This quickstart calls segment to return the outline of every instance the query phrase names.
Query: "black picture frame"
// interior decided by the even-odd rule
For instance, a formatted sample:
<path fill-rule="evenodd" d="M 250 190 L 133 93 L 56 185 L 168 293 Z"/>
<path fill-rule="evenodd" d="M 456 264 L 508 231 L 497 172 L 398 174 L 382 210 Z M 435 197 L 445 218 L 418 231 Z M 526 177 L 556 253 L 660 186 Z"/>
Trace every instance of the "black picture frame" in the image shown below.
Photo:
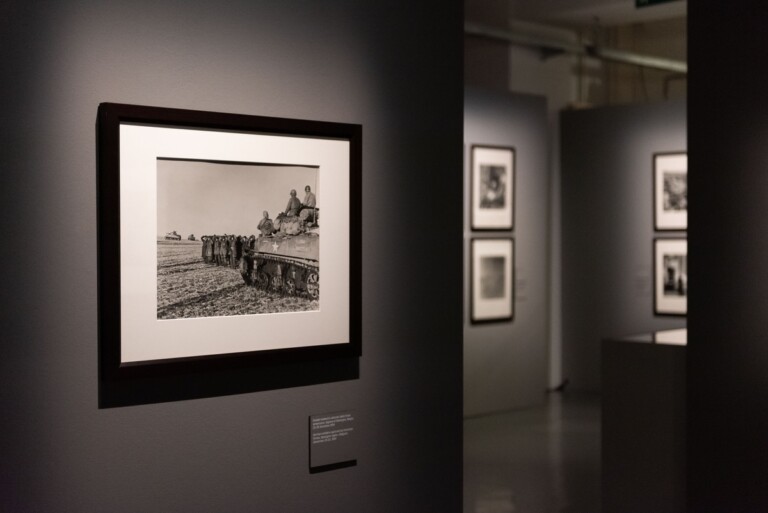
<path fill-rule="evenodd" d="M 653 245 L 654 305 L 654 314 L 658 316 L 666 316 L 683 317 L 687 315 L 687 298 L 688 294 L 687 269 L 687 238 L 655 238 Z"/>
<path fill-rule="evenodd" d="M 111 103 L 101 103 L 98 108 L 97 128 L 98 136 L 98 244 L 98 288 L 99 376 L 102 381 L 124 382 L 133 378 L 152 378 L 193 373 L 200 377 L 211 371 L 227 371 L 274 365 L 293 365 L 305 362 L 355 358 L 362 354 L 362 125 L 356 124 L 315 121 Z M 124 315 L 136 301 L 122 290 L 128 270 L 137 267 L 142 278 L 150 276 L 147 265 L 121 265 L 135 240 L 142 246 L 151 233 L 134 234 L 129 204 L 145 200 L 149 205 L 156 199 L 120 183 L 134 175 L 133 161 L 150 162 L 148 158 L 134 159 L 130 152 L 152 154 L 154 149 L 133 150 L 138 139 L 128 135 L 136 131 L 149 135 L 157 133 L 168 134 L 169 146 L 184 147 L 185 138 L 211 138 L 211 147 L 219 148 L 205 162 L 266 162 L 282 165 L 281 159 L 242 158 L 238 151 L 257 156 L 259 151 L 292 154 L 283 161 L 312 159 L 314 148 L 334 148 L 331 152 L 343 164 L 318 171 L 330 192 L 337 183 L 344 191 L 333 215 L 348 221 L 330 235 L 343 243 L 339 257 L 347 264 L 333 269 L 346 285 L 338 288 L 340 297 L 347 297 L 333 312 L 341 312 L 330 320 L 336 331 L 344 333 L 343 340 L 299 340 L 295 345 L 280 347 L 269 346 L 269 332 L 259 333 L 259 344 L 251 342 L 257 337 L 249 331 L 242 333 L 241 350 L 223 350 L 210 342 L 211 352 L 205 352 L 206 340 L 201 341 L 202 352 L 188 354 L 177 341 L 157 340 L 152 343 L 178 344 L 179 355 L 174 356 L 174 347 L 166 348 L 169 357 L 124 358 L 124 350 L 137 341 L 127 339 L 131 333 Z M 216 322 L 223 326 L 233 319 L 241 320 L 243 325 L 259 325 L 259 315 L 208 319 L 191 319 L 202 326 L 207 322 Z M 140 167 L 147 192 L 153 188 L 150 166 L 143 163 Z M 161 321 L 155 318 L 155 323 L 142 321 L 150 330 L 168 321 L 182 327 L 188 319 Z M 158 153 L 156 159 L 186 157 L 170 151 Z M 230 143 L 234 148 L 231 158 L 220 158 Z M 311 329 L 297 334 L 296 339 L 313 337 Z M 236 138 L 259 143 L 252 146 L 234 143 Z M 164 134 L 158 143 L 153 137 L 142 138 L 162 147 Z M 193 153 L 205 153 L 206 148 L 195 147 Z M 229 331 L 238 333 L 239 325 L 231 325 Z M 170 326 L 163 334 L 173 333 L 176 327 Z M 335 300 L 329 295 L 328 305 Z M 290 153 L 294 146 L 299 153 Z"/>
<path fill-rule="evenodd" d="M 653 225 L 655 231 L 687 231 L 687 153 L 683 150 L 673 152 L 658 152 L 653 154 Z"/>
<path fill-rule="evenodd" d="M 470 320 L 472 324 L 496 323 L 513 321 L 515 310 L 515 246 L 513 237 L 484 237 L 470 239 Z"/>
<path fill-rule="evenodd" d="M 473 231 L 510 231 L 514 229 L 515 221 L 516 159 L 516 152 L 515 147 L 478 144 L 473 144 L 470 148 L 470 226 Z M 497 191 L 492 198 L 487 197 L 491 192 L 486 184 L 490 180 L 498 184 Z M 492 177 L 484 176 L 489 173 L 497 173 L 501 175 Z"/>

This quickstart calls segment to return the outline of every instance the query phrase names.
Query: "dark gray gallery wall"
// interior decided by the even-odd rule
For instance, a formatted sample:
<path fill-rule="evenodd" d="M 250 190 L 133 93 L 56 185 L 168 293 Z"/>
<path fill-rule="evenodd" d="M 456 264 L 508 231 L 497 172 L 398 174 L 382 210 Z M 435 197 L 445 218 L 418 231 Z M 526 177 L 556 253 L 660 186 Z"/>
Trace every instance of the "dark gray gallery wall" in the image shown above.
<path fill-rule="evenodd" d="M 549 192 L 547 113 L 546 101 L 543 97 L 469 89 L 465 93 L 465 126 L 464 130 L 465 152 L 465 276 L 464 415 L 474 415 L 539 404 L 544 401 L 547 384 L 548 324 L 548 252 Z M 513 231 L 471 231 L 469 215 L 470 151 L 473 144 L 515 147 L 516 166 L 515 189 L 515 225 Z M 515 253 L 515 291 L 514 318 L 512 322 L 470 324 L 470 246 L 472 237 L 513 237 Z"/>
<path fill-rule="evenodd" d="M 689 299 L 689 338 L 687 355 L 688 431 L 688 511 L 712 513 L 768 511 L 768 349 L 768 135 L 768 77 L 763 69 L 768 56 L 765 34 L 766 3 L 746 0 L 726 4 L 715 0 L 702 0 L 689 4 L 689 149 L 690 185 L 689 240 L 691 293 Z"/>
<path fill-rule="evenodd" d="M 98 2 L 72 0 L 47 2 L 6 0 L 0 7 L 0 52 L 2 67 L 0 215 L 6 257 L 0 299 L 2 347 L 0 362 L 0 510 L 19 512 L 392 512 L 459 511 L 461 506 L 462 198 L 462 7 L 458 1 L 392 1 L 142 0 Z M 106 101 L 363 124 L 363 355 L 357 380 L 229 396 L 99 410 L 97 399 L 96 165 L 95 124 L 98 103 Z M 361 446 L 356 467 L 312 475 L 308 473 L 307 415 L 356 408 Z"/>
<path fill-rule="evenodd" d="M 655 104 L 599 108 L 580 111 L 564 111 L 561 118 L 562 216 L 562 288 L 563 374 L 575 389 L 595 391 L 600 390 L 600 348 L 602 339 L 686 326 L 685 317 L 663 317 L 654 315 L 653 294 L 653 238 L 658 235 L 653 226 L 653 180 L 652 159 L 655 152 L 686 151 L 686 105 L 680 101 Z M 666 237 L 685 236 L 685 232 L 664 232 Z"/>

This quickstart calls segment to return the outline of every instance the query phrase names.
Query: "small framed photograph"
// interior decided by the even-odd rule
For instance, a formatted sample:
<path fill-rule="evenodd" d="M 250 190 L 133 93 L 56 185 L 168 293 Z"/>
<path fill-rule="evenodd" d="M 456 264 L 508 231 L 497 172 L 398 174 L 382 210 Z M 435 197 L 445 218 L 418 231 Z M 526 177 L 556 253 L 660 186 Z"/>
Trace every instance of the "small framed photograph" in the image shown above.
<path fill-rule="evenodd" d="M 654 239 L 654 265 L 655 285 L 654 310 L 656 315 L 678 315 L 683 316 L 687 314 L 687 239 L 665 239 Z"/>
<path fill-rule="evenodd" d="M 653 156 L 654 168 L 654 228 L 659 231 L 670 230 L 682 231 L 687 230 L 687 154 L 683 152 L 676 153 L 658 153 Z"/>
<path fill-rule="evenodd" d="M 471 229 L 476 230 L 510 230 L 514 229 L 515 177 L 515 148 L 507 147 L 472 145 L 471 150 Z"/>
<path fill-rule="evenodd" d="M 98 247 L 100 372 L 104 379 L 273 362 L 356 356 L 361 352 L 361 125 L 356 125 L 106 103 L 99 105 Z"/>
<path fill-rule="evenodd" d="M 471 240 L 471 319 L 472 323 L 511 321 L 514 315 L 514 242 L 512 238 L 477 238 Z"/>

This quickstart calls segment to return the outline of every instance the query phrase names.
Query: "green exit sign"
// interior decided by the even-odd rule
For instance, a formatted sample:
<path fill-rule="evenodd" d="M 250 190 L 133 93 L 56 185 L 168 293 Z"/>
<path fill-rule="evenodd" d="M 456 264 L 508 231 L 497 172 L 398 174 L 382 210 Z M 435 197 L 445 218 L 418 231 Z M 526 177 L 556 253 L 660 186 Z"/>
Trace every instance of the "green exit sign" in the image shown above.
<path fill-rule="evenodd" d="M 640 8 L 647 7 L 654 5 L 673 2 L 679 0 L 635 0 L 636 8 Z"/>

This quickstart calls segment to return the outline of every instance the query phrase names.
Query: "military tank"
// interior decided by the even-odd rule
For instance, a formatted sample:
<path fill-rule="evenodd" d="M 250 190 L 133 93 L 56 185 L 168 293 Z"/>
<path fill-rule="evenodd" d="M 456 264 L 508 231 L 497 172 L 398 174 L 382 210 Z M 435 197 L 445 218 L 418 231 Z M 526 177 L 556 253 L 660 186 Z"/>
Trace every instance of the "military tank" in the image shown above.
<path fill-rule="evenodd" d="M 319 299 L 319 230 L 311 231 L 295 235 L 289 235 L 282 233 L 257 238 L 252 242 L 253 247 L 244 247 L 240 270 L 246 284 L 260 289 L 288 295 L 305 295 L 312 299 Z"/>

